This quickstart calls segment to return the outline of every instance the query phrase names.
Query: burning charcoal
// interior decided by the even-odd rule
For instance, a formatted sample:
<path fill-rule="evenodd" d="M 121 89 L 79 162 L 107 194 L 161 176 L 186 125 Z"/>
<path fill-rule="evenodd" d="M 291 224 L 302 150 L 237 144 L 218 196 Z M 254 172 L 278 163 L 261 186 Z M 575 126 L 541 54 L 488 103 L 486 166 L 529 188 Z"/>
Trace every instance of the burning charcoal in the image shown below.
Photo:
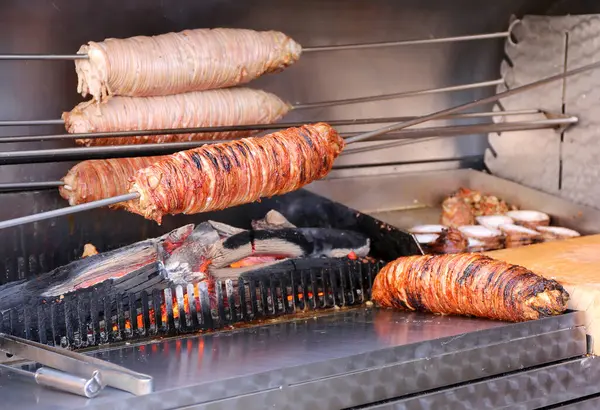
<path fill-rule="evenodd" d="M 207 223 L 217 232 L 222 239 L 226 238 L 239 233 L 247 231 L 246 230 L 228 225 L 223 223 L 209 220 Z"/>
<path fill-rule="evenodd" d="M 297 228 L 292 224 L 280 213 L 274 210 L 270 210 L 262 220 L 256 220 L 252 221 L 252 228 L 255 230 L 271 230 L 289 228 Z"/>
<path fill-rule="evenodd" d="M 278 262 L 280 260 L 290 258 L 317 258 L 321 257 L 336 258 L 345 257 L 352 253 L 359 257 L 367 256 L 370 248 L 370 242 L 368 238 L 361 234 L 355 232 L 325 228 L 297 228 L 293 229 L 261 230 L 244 232 L 233 236 L 215 245 L 212 249 L 210 255 L 211 263 L 209 272 L 214 273 L 217 269 L 229 267 L 237 263 L 242 268 L 258 264 L 262 266 Z M 250 263 L 242 265 L 238 263 L 243 260 Z M 248 261 L 248 258 L 258 258 L 253 261 Z"/>

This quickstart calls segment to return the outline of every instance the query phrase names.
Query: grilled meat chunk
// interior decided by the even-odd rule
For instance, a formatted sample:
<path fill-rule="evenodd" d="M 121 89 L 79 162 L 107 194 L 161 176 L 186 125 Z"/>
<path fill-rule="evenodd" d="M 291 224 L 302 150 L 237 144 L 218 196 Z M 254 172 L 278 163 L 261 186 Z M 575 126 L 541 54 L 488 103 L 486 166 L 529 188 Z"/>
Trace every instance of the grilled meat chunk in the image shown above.
<path fill-rule="evenodd" d="M 536 319 L 546 316 L 560 314 L 566 310 L 569 295 L 559 283 L 553 280 L 548 280 L 522 267 L 495 260 L 479 254 L 460 254 L 456 255 L 437 255 L 415 256 L 400 258 L 386 265 L 377 275 L 372 290 L 372 299 L 380 306 L 433 312 L 434 313 L 467 315 L 515 322 Z"/>
<path fill-rule="evenodd" d="M 140 36 L 124 39 L 107 39 L 102 42 L 90 42 L 79 49 L 78 54 L 87 54 L 89 58 L 75 60 L 78 83 L 77 91 L 84 96 L 91 94 L 96 101 L 106 100 L 110 95 L 118 95 L 139 97 L 167 95 L 229 87 L 246 83 L 264 74 L 280 71 L 298 60 L 302 51 L 300 45 L 283 33 L 274 31 L 260 32 L 242 29 L 217 28 L 213 29 L 195 29 L 149 37 Z"/>
<path fill-rule="evenodd" d="M 209 145 L 171 155 L 137 172 L 132 181 L 130 192 L 138 193 L 141 198 L 124 203 L 128 210 L 160 223 L 164 214 L 192 214 L 222 209 L 293 191 L 328 174 L 344 146 L 344 141 L 332 127 L 323 122 L 296 128 L 292 128 L 260 137 L 232 141 L 228 143 Z"/>
<path fill-rule="evenodd" d="M 123 158 L 96 160 L 87 160 L 79 163 L 71 168 L 62 180 L 66 185 L 59 187 L 60 196 L 69 201 L 69 205 L 75 205 L 120 195 L 127 194 L 130 185 L 129 180 L 138 170 L 150 166 L 164 156 L 155 157 Z M 123 204 L 117 204 L 110 207 L 120 208 Z"/>
<path fill-rule="evenodd" d="M 214 90 L 166 96 L 137 98 L 125 97 L 115 97 L 100 105 L 88 101 L 78 105 L 71 111 L 62 114 L 68 133 L 103 132 L 223 126 L 262 124 L 274 123 L 289 111 L 290 106 L 273 94 L 247 88 L 231 88 L 233 89 Z M 77 144 L 89 146 L 156 143 L 239 138 L 253 134 L 257 131 L 232 131 L 224 132 L 176 134 L 105 138 L 77 139 Z"/>
<path fill-rule="evenodd" d="M 468 244 L 468 239 L 457 229 L 449 227 L 448 229 L 444 229 L 434 242 L 429 245 L 429 253 L 436 254 L 452 254 L 464 252 L 467 250 Z"/>

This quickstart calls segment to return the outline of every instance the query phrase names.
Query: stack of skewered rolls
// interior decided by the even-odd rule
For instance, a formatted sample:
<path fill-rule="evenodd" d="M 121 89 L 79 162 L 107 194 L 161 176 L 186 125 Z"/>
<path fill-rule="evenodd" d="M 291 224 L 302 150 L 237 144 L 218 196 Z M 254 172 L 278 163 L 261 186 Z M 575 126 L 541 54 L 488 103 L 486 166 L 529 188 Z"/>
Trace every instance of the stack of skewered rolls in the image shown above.
<path fill-rule="evenodd" d="M 266 73 L 279 71 L 297 61 L 302 51 L 300 45 L 282 33 L 232 29 L 199 29 L 148 37 L 135 37 L 127 39 L 108 39 L 101 43 L 90 42 L 79 50 L 87 59 L 76 60 L 78 91 L 84 96 L 91 94 L 92 100 L 80 104 L 71 111 L 62 115 L 69 133 L 101 132 L 202 127 L 274 123 L 292 108 L 273 94 L 247 88 L 226 88 L 246 83 Z M 219 209 L 291 191 L 327 174 L 345 143 L 328 124 L 313 124 L 276 133 L 261 138 L 203 147 L 169 156 L 84 161 L 72 168 L 64 178 L 59 193 L 73 205 L 137 191 L 141 198 L 126 204 L 116 205 L 159 221 L 165 213 L 192 213 Z M 252 131 L 77 139 L 79 145 L 118 145 L 200 140 L 235 139 L 251 135 Z"/>
<path fill-rule="evenodd" d="M 63 114 L 67 131 L 71 133 L 104 132 L 261 124 L 274 123 L 292 108 L 273 94 L 245 88 L 228 88 L 246 83 L 264 74 L 282 70 L 299 59 L 302 50 L 300 45 L 283 33 L 273 31 L 263 32 L 240 29 L 196 29 L 150 37 L 140 36 L 124 39 L 108 39 L 102 42 L 91 42 L 81 47 L 78 53 L 87 55 L 88 59 L 79 59 L 75 62 L 78 79 L 78 90 L 84 97 L 91 93 L 92 101 L 77 105 L 72 111 Z M 75 140 L 79 145 L 113 145 L 238 138 L 251 135 L 252 131 L 89 139 Z"/>

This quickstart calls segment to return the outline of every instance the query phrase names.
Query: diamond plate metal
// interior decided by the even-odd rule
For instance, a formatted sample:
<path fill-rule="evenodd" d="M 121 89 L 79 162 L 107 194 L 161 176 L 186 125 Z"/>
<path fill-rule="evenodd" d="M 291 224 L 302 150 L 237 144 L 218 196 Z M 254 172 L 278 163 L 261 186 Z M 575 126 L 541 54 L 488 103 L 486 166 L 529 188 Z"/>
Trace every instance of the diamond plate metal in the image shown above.
<path fill-rule="evenodd" d="M 373 410 L 416 410 L 461 409 L 465 410 L 500 409 L 531 410 L 568 401 L 583 396 L 600 393 L 600 384 L 588 382 L 600 379 L 600 357 L 586 357 L 505 376 L 405 399 L 367 407 L 364 409 Z M 580 403 L 575 407 L 563 407 L 567 409 L 596 409 L 600 407 L 588 407 L 592 405 L 598 405 L 600 401 L 585 403 Z"/>
<path fill-rule="evenodd" d="M 597 160 L 600 150 L 600 146 L 596 140 L 600 130 L 600 72 L 596 70 L 499 101 L 502 108 L 508 110 L 530 108 L 537 108 L 554 113 L 561 113 L 564 105 L 565 112 L 579 117 L 580 123 L 564 131 L 562 143 L 560 131 L 544 130 L 488 135 L 490 147 L 485 154 L 485 163 L 494 174 L 546 192 L 556 194 L 581 204 L 597 207 L 600 200 L 600 188 L 597 183 L 600 172 L 600 164 Z M 527 16 L 513 29 L 517 44 L 507 41 L 505 46 L 506 58 L 501 67 L 501 72 L 506 84 L 498 87 L 499 92 L 596 61 L 600 58 L 600 15 L 579 15 L 575 16 Z M 519 121 L 527 118 L 510 118 L 496 117 L 494 121 Z"/>

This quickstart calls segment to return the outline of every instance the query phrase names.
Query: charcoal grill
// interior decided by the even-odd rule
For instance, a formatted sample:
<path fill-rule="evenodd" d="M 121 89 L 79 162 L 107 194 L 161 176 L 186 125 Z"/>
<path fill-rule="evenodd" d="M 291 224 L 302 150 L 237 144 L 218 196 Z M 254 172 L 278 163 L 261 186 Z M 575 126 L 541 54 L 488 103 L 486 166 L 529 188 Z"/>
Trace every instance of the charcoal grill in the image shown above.
<path fill-rule="evenodd" d="M 502 187 L 512 200 L 544 207 L 561 221 L 588 234 L 598 232 L 597 214 L 595 119 L 597 70 L 478 107 L 476 111 L 456 113 L 426 124 L 353 144 L 340 158 L 329 176 L 306 190 L 205 215 L 166 217 L 162 227 L 133 215 L 102 208 L 10 227 L 2 221 L 65 208 L 55 189 L 74 160 L 132 155 L 151 155 L 186 149 L 197 143 L 159 144 L 139 147 L 72 148 L 73 137 L 61 130 L 60 113 L 80 102 L 71 90 L 75 82 L 70 53 L 87 40 L 168 32 L 193 27 L 237 27 L 281 30 L 309 47 L 300 64 L 280 74 L 263 77 L 250 85 L 271 91 L 293 103 L 295 110 L 280 124 L 252 128 L 266 130 L 319 120 L 335 123 L 345 137 L 354 138 L 386 124 L 392 124 L 493 95 L 597 61 L 595 50 L 596 15 L 564 15 L 600 12 L 599 6 L 590 1 L 510 0 L 496 4 L 470 0 L 441 1 L 379 0 L 342 5 L 334 0 L 214 2 L 182 1 L 176 6 L 153 0 L 90 3 L 8 1 L 0 18 L 0 144 L 0 228 L 0 277 L 1 293 L 20 302 L 0 312 L 0 332 L 86 354 L 153 377 L 154 392 L 140 396 L 109 388 L 91 400 L 26 383 L 0 368 L 0 400 L 6 408 L 39 409 L 111 408 L 120 409 L 387 409 L 492 408 L 596 408 L 599 392 L 600 362 L 589 351 L 582 311 L 518 324 L 375 309 L 369 302 L 372 281 L 382 264 L 397 257 L 422 252 L 412 237 L 398 228 L 408 228 L 406 215 L 428 215 L 444 192 L 467 180 L 479 187 Z M 168 232 L 185 224 L 213 220 L 244 228 L 273 208 L 298 226 L 332 227 L 363 232 L 372 240 L 370 260 L 297 260 L 273 266 L 267 273 L 243 275 L 238 281 L 217 282 L 211 290 L 206 283 L 167 286 L 159 265 L 55 299 L 17 290 L 29 280 L 80 257 L 85 242 L 105 251 Z M 38 366 L 21 358 L 0 356 L 0 363 L 34 372 Z M 490 171 L 517 184 L 461 168 Z M 547 193 L 537 197 L 525 185 Z"/>

